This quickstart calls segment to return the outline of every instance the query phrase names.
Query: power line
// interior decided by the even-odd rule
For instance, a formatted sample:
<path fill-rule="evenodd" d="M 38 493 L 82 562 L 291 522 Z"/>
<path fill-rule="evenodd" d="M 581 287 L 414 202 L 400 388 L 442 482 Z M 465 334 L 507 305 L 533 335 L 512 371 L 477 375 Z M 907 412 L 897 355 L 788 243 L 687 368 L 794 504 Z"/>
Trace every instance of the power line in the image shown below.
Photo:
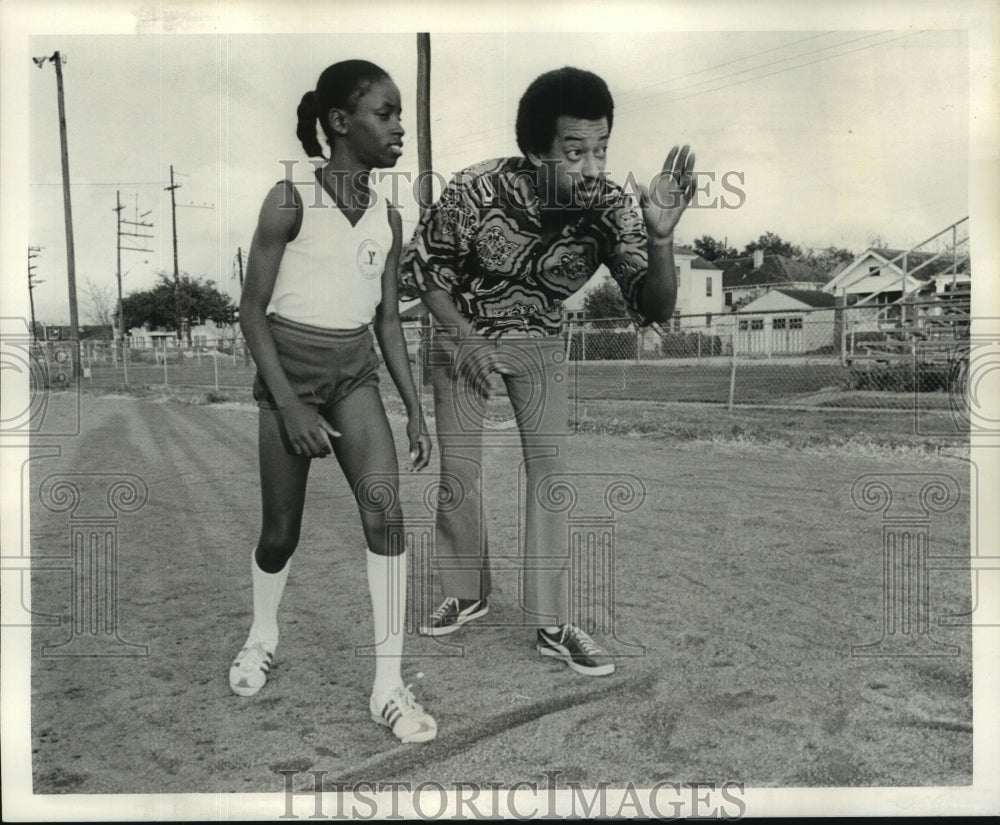
<path fill-rule="evenodd" d="M 719 76 L 689 84 L 676 89 L 670 89 L 655 93 L 652 97 L 659 97 L 665 95 L 670 95 L 672 100 L 685 99 L 676 95 L 698 87 L 763 69 L 803 57 L 803 54 L 795 54 Z M 876 32 L 824 47 L 813 54 L 839 48 L 845 45 L 878 36 L 885 32 Z M 639 107 L 634 104 L 630 107 L 625 107 L 621 110 L 625 113 L 636 111 Z M 734 85 L 769 75 L 761 75 L 756 77 L 746 78 L 730 85 Z M 694 72 L 676 79 L 693 76 L 702 72 Z M 796 67 L 792 66 L 780 71 L 788 70 Z M 830 55 L 827 59 L 840 55 Z M 718 88 L 727 88 L 729 84 Z M 649 98 L 642 102 L 644 106 Z M 718 64 L 721 67 L 729 64 Z"/>
<path fill-rule="evenodd" d="M 687 85 L 678 89 L 668 90 L 644 97 L 641 102 L 635 101 L 616 108 L 616 113 L 625 114 L 639 110 L 643 106 L 649 106 L 652 99 L 669 94 L 673 102 L 703 94 L 707 94 L 777 74 L 872 48 L 876 48 L 893 41 L 925 32 L 921 30 L 916 32 L 910 32 L 875 43 L 788 66 L 778 70 L 755 75 L 716 87 L 684 94 L 701 86 L 735 77 L 806 56 L 801 54 L 786 57 Z M 478 146 L 487 146 L 508 137 L 507 132 L 497 128 L 466 135 L 461 152 L 469 152 Z M 751 55 L 661 82 L 668 82 L 692 76 L 737 62 L 750 59 L 821 36 L 820 34 L 758 52 Z M 818 51 L 822 52 L 839 49 L 850 44 L 892 32 L 881 31 L 826 46 Z M 457 155 L 457 151 L 444 154 L 445 158 Z"/>
<path fill-rule="evenodd" d="M 129 186 L 163 186 L 166 181 L 134 181 L 130 182 L 126 181 L 100 182 L 72 181 L 70 186 L 112 186 L 116 187 Z M 43 182 L 29 182 L 29 186 L 62 186 L 58 183 Z"/>
<path fill-rule="evenodd" d="M 835 32 L 823 32 L 818 34 L 785 43 L 693 72 L 661 80 L 635 89 L 631 89 L 618 96 L 619 102 L 616 106 L 616 112 L 629 112 L 635 110 L 633 98 L 641 91 L 707 72 L 736 63 L 753 59 L 772 52 L 825 36 Z M 456 133 L 456 137 L 466 141 L 465 146 L 480 144 L 484 139 L 492 141 L 495 137 L 507 135 L 507 126 L 500 128 L 487 129 L 469 133 Z M 719 80 L 803 56 L 799 54 L 768 63 L 750 67 L 715 79 Z M 882 32 L 871 34 L 827 46 L 823 50 L 835 48 L 859 40 L 876 36 Z M 706 80 L 682 88 L 681 91 L 712 81 Z M 647 95 L 642 100 L 647 100 L 651 96 Z M 668 93 L 665 91 L 652 95 Z"/>
<path fill-rule="evenodd" d="M 630 90 L 621 95 L 620 99 L 627 100 L 637 93 L 646 89 L 654 88 L 671 82 L 700 74 L 757 57 L 821 37 L 836 33 L 832 31 L 827 31 L 757 52 L 696 71 L 666 79 Z"/>
<path fill-rule="evenodd" d="M 834 55 L 830 55 L 820 58 L 791 66 L 761 75 L 741 80 L 715 88 L 673 98 L 673 100 L 682 100 L 702 94 L 706 94 L 768 77 L 841 57 L 861 51 L 882 46 L 900 39 L 911 37 L 918 34 L 923 34 L 927 30 L 921 30 L 916 32 L 909 32 L 872 45 L 864 46 Z"/>

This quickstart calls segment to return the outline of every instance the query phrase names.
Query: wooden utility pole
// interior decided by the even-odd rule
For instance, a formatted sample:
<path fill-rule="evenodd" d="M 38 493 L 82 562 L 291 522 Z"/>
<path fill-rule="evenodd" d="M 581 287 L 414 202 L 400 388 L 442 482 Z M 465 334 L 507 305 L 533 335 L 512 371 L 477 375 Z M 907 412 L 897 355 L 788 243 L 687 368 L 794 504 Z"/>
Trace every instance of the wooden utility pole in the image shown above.
<path fill-rule="evenodd" d="M 57 50 L 50 59 L 54 63 L 56 72 L 60 133 L 66 238 L 71 337 L 74 341 L 79 341 L 79 330 L 75 270 L 75 257 L 72 218 L 66 122 L 62 68 L 63 57 Z M 78 373 L 79 367 L 78 363 L 73 371 Z"/>
<path fill-rule="evenodd" d="M 28 279 L 29 297 L 31 317 L 31 337 L 33 341 L 37 341 L 35 311 L 33 299 L 33 290 L 36 285 L 45 282 L 35 278 L 34 271 L 37 267 L 31 261 L 37 257 L 41 250 L 41 247 L 35 246 L 28 246 Z"/>
<path fill-rule="evenodd" d="M 420 181 L 418 196 L 420 200 L 419 206 L 421 215 L 430 207 L 433 194 L 432 181 L 430 171 L 432 167 L 430 121 L 430 33 L 417 33 L 418 64 L 417 69 L 417 119 L 418 165 Z"/>
<path fill-rule="evenodd" d="M 66 121 L 62 67 L 66 57 L 57 50 L 50 57 L 32 58 L 36 66 L 40 68 L 47 62 L 54 63 L 57 82 L 57 97 L 59 118 L 63 191 L 66 238 L 67 262 L 71 339 L 79 342 L 79 328 L 75 271 L 75 257 L 72 219 Z M 74 359 L 74 378 L 80 374 L 78 359 Z"/>
<path fill-rule="evenodd" d="M 182 185 L 174 181 L 175 170 L 172 164 L 170 170 L 170 186 L 165 187 L 165 191 L 171 191 L 171 206 L 173 241 L 174 282 L 175 300 L 175 313 L 178 343 L 183 337 L 183 332 L 186 325 L 186 316 L 184 315 L 181 288 L 179 276 L 177 227 L 176 218 L 176 211 L 178 207 L 176 203 L 175 192 Z M 214 209 L 214 205 L 180 204 L 184 207 Z M 190 344 L 191 329 L 187 329 L 188 343 Z"/>
<path fill-rule="evenodd" d="M 145 217 L 148 212 L 141 216 L 138 215 L 138 202 L 136 206 L 136 221 L 122 220 L 122 212 L 124 208 L 120 200 L 120 191 L 116 191 L 116 207 L 112 210 L 117 213 L 117 274 L 119 307 L 118 318 L 118 327 L 123 348 L 126 334 L 123 300 L 123 275 L 121 265 L 121 253 L 123 249 L 133 251 L 151 253 L 152 250 L 145 248 L 122 246 L 122 236 L 151 239 L 154 235 L 133 231 L 123 231 L 122 224 L 134 227 L 152 228 L 153 224 L 141 221 L 141 217 Z"/>
<path fill-rule="evenodd" d="M 175 300 L 175 321 L 177 338 L 179 343 L 182 337 L 182 319 L 178 259 L 175 191 L 180 185 L 174 183 L 174 167 L 170 165 L 170 186 L 165 189 L 170 192 L 171 198 L 172 232 L 173 236 L 173 269 Z"/>
<path fill-rule="evenodd" d="M 424 212 L 430 208 L 433 196 L 433 184 L 430 172 L 432 168 L 430 105 L 430 76 L 431 66 L 430 33 L 417 33 L 417 89 L 416 96 L 419 188 L 417 193 L 419 214 L 423 216 Z M 422 304 L 420 315 L 420 333 L 421 349 L 419 361 L 421 373 L 418 389 L 421 393 L 429 371 L 429 353 L 432 330 L 427 309 Z"/>
<path fill-rule="evenodd" d="M 118 335 L 120 342 L 124 345 L 123 293 L 122 286 L 121 255 L 121 212 L 123 208 L 120 199 L 120 191 L 116 190 L 116 206 L 114 210 L 116 214 L 117 227 L 116 232 L 116 269 L 118 293 Z"/>

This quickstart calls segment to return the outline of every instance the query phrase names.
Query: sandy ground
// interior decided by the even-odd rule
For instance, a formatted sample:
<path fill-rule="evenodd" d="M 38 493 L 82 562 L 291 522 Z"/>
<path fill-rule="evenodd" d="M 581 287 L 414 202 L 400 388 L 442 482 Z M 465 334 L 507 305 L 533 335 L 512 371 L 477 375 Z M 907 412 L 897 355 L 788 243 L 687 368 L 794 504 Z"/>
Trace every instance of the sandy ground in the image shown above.
<path fill-rule="evenodd" d="M 40 504 L 40 489 L 53 475 L 78 472 L 86 494 L 100 496 L 114 474 L 139 476 L 149 490 L 146 504 L 117 520 L 118 636 L 144 654 L 125 657 L 59 657 L 52 652 L 73 630 L 73 574 L 39 569 L 32 575 L 32 607 L 62 623 L 34 628 L 31 669 L 32 768 L 35 794 L 279 792 L 287 770 L 324 771 L 327 781 L 541 782 L 546 770 L 583 785 L 709 780 L 758 787 L 964 786 L 972 781 L 972 675 L 969 573 L 960 569 L 929 571 L 930 655 L 852 655 L 852 648 L 885 636 L 882 535 L 887 513 L 861 510 L 850 494 L 857 478 L 872 473 L 892 488 L 894 510 L 926 525 L 931 557 L 963 557 L 969 549 L 969 464 L 950 458 L 585 435 L 572 438 L 571 465 L 579 474 L 580 518 L 598 518 L 608 480 L 621 475 L 641 481 L 640 505 L 613 515 L 614 567 L 594 605 L 599 642 L 619 656 L 616 675 L 592 680 L 538 656 L 519 612 L 516 568 L 499 565 L 489 617 L 444 641 L 408 636 L 404 675 L 439 723 L 439 738 L 426 745 L 402 745 L 367 717 L 372 662 L 356 648 L 372 641 L 362 536 L 350 491 L 333 462 L 318 463 L 311 478 L 303 530 L 281 610 L 281 641 L 271 681 L 249 700 L 230 693 L 226 671 L 250 624 L 249 556 L 259 525 L 255 409 L 239 404 L 196 406 L 114 397 L 83 397 L 79 436 L 47 438 L 61 453 L 31 462 L 32 554 L 68 557 L 71 516 Z M 517 450 L 498 446 L 487 453 L 491 545 L 500 556 L 517 554 Z M 961 496 L 953 508 L 920 520 L 917 493 L 930 476 L 949 478 Z M 423 494 L 436 469 L 436 461 L 422 474 L 403 474 L 402 497 L 407 518 L 427 518 Z M 417 556 L 410 600 L 432 599 Z M 71 422 L 73 406 L 54 401 L 46 415 Z"/>

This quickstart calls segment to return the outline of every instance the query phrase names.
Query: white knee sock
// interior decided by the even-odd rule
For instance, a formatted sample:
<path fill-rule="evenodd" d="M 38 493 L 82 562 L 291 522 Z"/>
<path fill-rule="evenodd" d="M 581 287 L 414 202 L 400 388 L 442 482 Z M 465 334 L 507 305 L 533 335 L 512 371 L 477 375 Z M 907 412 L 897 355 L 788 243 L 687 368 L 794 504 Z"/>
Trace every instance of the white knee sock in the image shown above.
<path fill-rule="evenodd" d="M 402 686 L 401 661 L 405 628 L 406 582 L 406 552 L 393 556 L 385 556 L 373 553 L 369 548 L 366 552 L 367 564 L 367 576 L 373 611 L 375 646 L 375 676 L 372 694 L 379 708 L 383 705 L 391 691 Z"/>
<path fill-rule="evenodd" d="M 276 649 L 278 638 L 277 612 L 289 571 L 290 561 L 286 562 L 284 568 L 276 573 L 268 573 L 261 569 L 256 561 L 254 552 L 251 557 L 253 596 L 253 622 L 249 635 L 250 639 L 262 642 L 266 648 L 272 652 Z"/>

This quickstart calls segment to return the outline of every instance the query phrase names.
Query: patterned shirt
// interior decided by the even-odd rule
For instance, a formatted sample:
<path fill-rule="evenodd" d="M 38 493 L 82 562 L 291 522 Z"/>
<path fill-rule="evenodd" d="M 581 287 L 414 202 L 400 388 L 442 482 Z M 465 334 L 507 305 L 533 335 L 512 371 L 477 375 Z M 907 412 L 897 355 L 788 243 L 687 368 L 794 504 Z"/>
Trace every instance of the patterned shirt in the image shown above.
<path fill-rule="evenodd" d="M 541 211 L 534 167 L 522 157 L 488 160 L 459 172 L 420 221 L 401 261 L 403 291 L 441 289 L 450 294 L 461 314 L 472 321 L 475 332 L 493 340 L 508 335 L 539 337 L 559 334 L 562 301 L 577 292 L 604 263 L 617 283 L 630 310 L 641 320 L 640 301 L 647 268 L 647 238 L 643 218 L 631 198 L 619 186 L 604 180 L 596 207 L 578 212 L 551 240 L 542 240 Z"/>

